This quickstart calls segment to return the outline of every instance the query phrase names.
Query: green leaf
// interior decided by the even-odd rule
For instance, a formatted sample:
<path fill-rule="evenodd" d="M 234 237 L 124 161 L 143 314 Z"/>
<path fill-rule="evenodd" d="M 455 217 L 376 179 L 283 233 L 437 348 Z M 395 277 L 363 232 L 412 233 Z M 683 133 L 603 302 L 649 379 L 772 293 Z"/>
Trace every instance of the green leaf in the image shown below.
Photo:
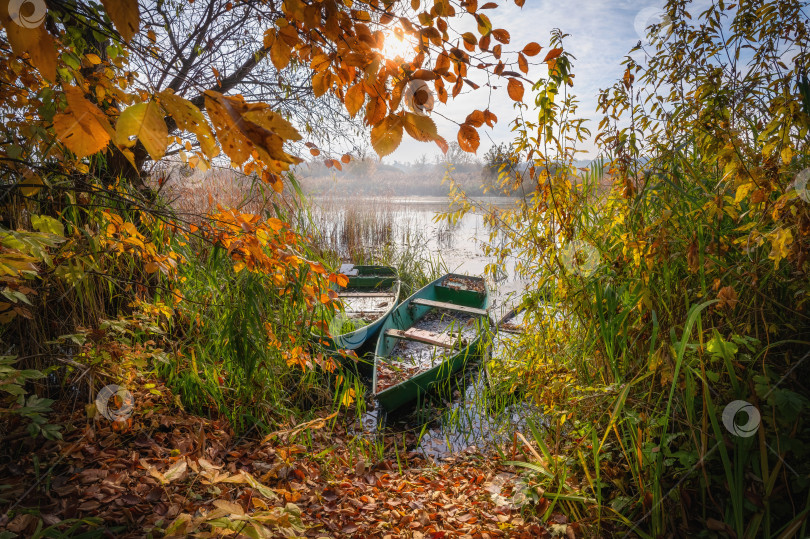
<path fill-rule="evenodd" d="M 738 353 L 738 347 L 733 343 L 726 341 L 720 334 L 715 331 L 715 333 L 711 340 L 707 344 L 707 350 L 713 355 L 720 358 L 726 358 L 731 359 Z"/>
<path fill-rule="evenodd" d="M 31 223 L 33 228 L 38 231 L 55 235 L 60 237 L 64 237 L 64 226 L 57 220 L 49 216 L 43 215 L 31 215 Z"/>

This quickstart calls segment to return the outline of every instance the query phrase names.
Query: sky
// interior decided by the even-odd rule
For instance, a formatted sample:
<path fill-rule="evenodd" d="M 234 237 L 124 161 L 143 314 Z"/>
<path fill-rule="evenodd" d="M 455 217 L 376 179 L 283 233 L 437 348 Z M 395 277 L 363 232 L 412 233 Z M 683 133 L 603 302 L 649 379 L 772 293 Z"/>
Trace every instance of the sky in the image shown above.
<path fill-rule="evenodd" d="M 573 69 L 575 75 L 573 91 L 579 101 L 579 117 L 590 119 L 589 127 L 595 132 L 600 117 L 596 111 L 597 98 L 600 88 L 606 88 L 623 75 L 622 60 L 644 35 L 644 27 L 661 22 L 663 1 L 601 0 L 527 0 L 522 9 L 515 6 L 513 0 L 498 0 L 498 8 L 486 11 L 495 28 L 504 28 L 511 33 L 511 43 L 503 51 L 519 50 L 523 44 L 534 41 L 543 46 L 543 51 L 531 60 L 539 63 L 547 51 L 552 29 L 559 28 L 569 35 L 564 42 L 564 48 L 574 56 Z M 433 117 L 442 136 L 449 142 L 456 141 L 458 126 L 442 117 L 448 117 L 460 123 L 472 109 L 483 109 L 487 107 L 499 117 L 495 128 L 484 127 L 478 130 L 482 140 L 477 154 L 481 158 L 493 143 L 512 141 L 510 122 L 517 116 L 513 103 L 506 95 L 505 81 L 491 94 L 484 88 L 463 94 L 445 104 L 436 101 Z M 406 135 L 396 151 L 382 160 L 387 163 L 415 161 L 425 154 L 430 162 L 442 153 L 435 144 L 415 141 Z M 545 66 L 532 66 L 527 77 L 534 81 L 545 75 Z M 529 86 L 524 82 L 526 89 L 524 101 L 531 105 L 526 117 L 530 117 L 533 100 Z M 590 142 L 581 148 L 589 151 L 581 157 L 595 157 L 594 143 Z"/>

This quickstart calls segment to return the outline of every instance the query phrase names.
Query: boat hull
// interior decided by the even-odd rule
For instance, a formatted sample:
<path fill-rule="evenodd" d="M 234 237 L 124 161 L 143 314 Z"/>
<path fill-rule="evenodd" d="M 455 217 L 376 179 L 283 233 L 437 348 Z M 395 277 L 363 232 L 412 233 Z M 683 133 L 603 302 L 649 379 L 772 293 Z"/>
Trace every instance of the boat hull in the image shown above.
<path fill-rule="evenodd" d="M 414 401 L 419 401 L 429 392 L 471 363 L 481 360 L 485 354 L 489 339 L 483 338 L 489 326 L 489 316 L 481 316 L 477 322 L 476 337 L 459 350 L 448 352 L 446 356 L 438 365 L 378 392 L 378 376 L 380 364 L 390 362 L 391 354 L 399 339 L 386 335 L 387 330 L 405 330 L 411 327 L 435 307 L 413 303 L 418 299 L 446 303 L 482 310 L 487 310 L 489 306 L 489 295 L 484 282 L 480 280 L 483 287 L 483 292 L 467 290 L 455 290 L 441 285 L 448 276 L 465 279 L 479 279 L 453 274 L 447 274 L 426 286 L 401 303 L 381 326 L 377 340 L 372 388 L 379 404 L 388 411 L 392 411 Z"/>
<path fill-rule="evenodd" d="M 390 291 L 390 305 L 384 313 L 368 325 L 346 333 L 340 333 L 340 326 L 349 319 L 344 312 L 338 312 L 330 324 L 330 336 L 324 336 L 317 338 L 322 346 L 333 355 L 340 355 L 339 351 L 360 351 L 366 343 L 375 343 L 381 327 L 396 307 L 400 288 L 400 283 L 398 275 L 395 269 L 387 266 L 352 266 L 357 274 L 348 276 L 349 280 L 346 290 L 366 290 L 370 292 L 383 290 Z M 339 297 L 342 292 L 338 291 Z"/>

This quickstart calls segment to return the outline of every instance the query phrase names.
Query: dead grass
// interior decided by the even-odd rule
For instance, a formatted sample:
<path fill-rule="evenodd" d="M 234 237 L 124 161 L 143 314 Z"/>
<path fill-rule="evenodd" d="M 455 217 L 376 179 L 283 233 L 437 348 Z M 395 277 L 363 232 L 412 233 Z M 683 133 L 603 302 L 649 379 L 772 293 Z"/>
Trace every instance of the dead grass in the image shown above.
<path fill-rule="evenodd" d="M 152 184 L 185 221 L 198 222 L 206 215 L 216 208 L 217 204 L 227 208 L 235 208 L 242 212 L 262 215 L 267 211 L 272 209 L 272 202 L 289 205 L 293 197 L 287 194 L 272 196 L 273 192 L 271 187 L 262 183 L 258 178 L 246 175 L 234 170 L 216 168 L 203 172 L 174 164 L 152 173 Z"/>
<path fill-rule="evenodd" d="M 352 260 L 367 258 L 369 253 L 380 247 L 392 244 L 396 238 L 396 226 L 395 205 L 389 197 L 376 197 L 364 198 L 360 204 L 357 200 L 331 196 L 318 199 L 312 211 L 312 227 L 310 231 L 315 243 L 323 249 L 334 252 L 343 259 Z"/>

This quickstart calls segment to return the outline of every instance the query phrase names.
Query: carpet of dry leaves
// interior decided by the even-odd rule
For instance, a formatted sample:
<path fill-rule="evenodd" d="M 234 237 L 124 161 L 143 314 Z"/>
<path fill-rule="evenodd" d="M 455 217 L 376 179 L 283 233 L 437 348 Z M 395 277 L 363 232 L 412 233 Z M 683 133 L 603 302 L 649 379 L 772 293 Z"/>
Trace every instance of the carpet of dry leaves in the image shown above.
<path fill-rule="evenodd" d="M 102 418 L 88 419 L 85 409 L 63 412 L 64 440 L 56 442 L 34 440 L 17 432 L 6 433 L 0 456 L 0 515 L 0 530 L 28 537 L 39 528 L 80 530 L 98 525 L 106 537 L 180 536 L 217 537 L 392 537 L 437 538 L 551 537 L 545 526 L 505 501 L 518 478 L 513 471 L 482 455 L 464 455 L 438 465 L 413 453 L 369 463 L 346 443 L 340 431 L 321 418 L 265 437 L 235 437 L 226 424 L 184 413 L 166 388 L 157 384 L 157 389 L 135 391 L 136 411 L 129 424 L 112 423 Z M 575 526 L 568 526 L 568 537 L 574 536 Z"/>

